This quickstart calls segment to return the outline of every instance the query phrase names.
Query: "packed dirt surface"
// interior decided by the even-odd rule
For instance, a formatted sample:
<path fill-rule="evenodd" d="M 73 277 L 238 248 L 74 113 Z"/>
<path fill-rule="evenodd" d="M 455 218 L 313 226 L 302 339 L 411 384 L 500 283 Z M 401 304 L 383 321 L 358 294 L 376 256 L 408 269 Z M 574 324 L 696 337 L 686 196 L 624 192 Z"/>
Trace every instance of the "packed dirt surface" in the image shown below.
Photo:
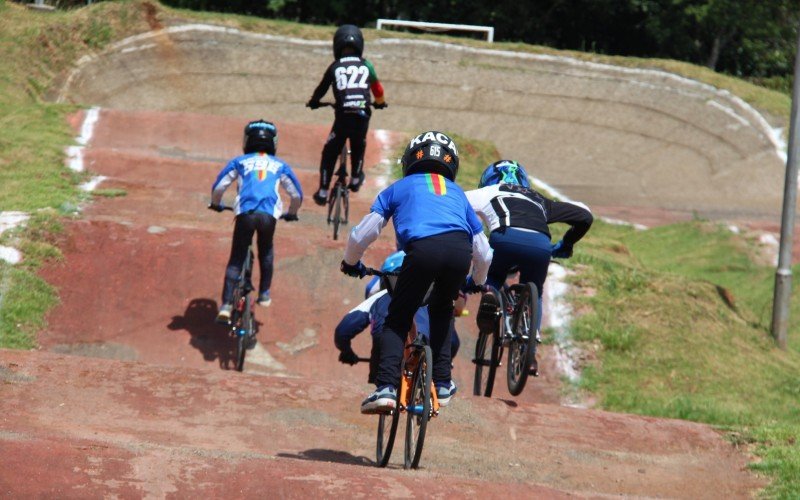
<path fill-rule="evenodd" d="M 765 482 L 747 470 L 748 457 L 709 426 L 563 406 L 560 373 L 549 345 L 540 352 L 541 377 L 531 379 L 522 396 L 509 396 L 501 373 L 492 399 L 470 396 L 476 330 L 472 315 L 456 320 L 462 347 L 453 364 L 459 395 L 430 425 L 419 472 L 401 470 L 403 423 L 389 470 L 374 469 L 375 417 L 359 415 L 359 402 L 369 391 L 366 365 L 339 365 L 331 335 L 340 318 L 363 299 L 364 283 L 337 272 L 345 242 L 332 240 L 323 209 L 313 204 L 319 157 L 333 114 L 302 107 L 330 59 L 329 43 L 304 42 L 201 27 L 172 28 L 126 41 L 82 63 L 64 85 L 62 99 L 103 107 L 82 158 L 87 169 L 104 177 L 101 188 L 124 191 L 124 197 L 98 197 L 69 225 L 61 243 L 65 259 L 44 269 L 42 276 L 58 288 L 61 300 L 38 339 L 41 352 L 0 351 L 0 397 L 9 410 L 0 414 L 0 494 L 25 497 L 312 496 L 473 497 L 595 497 L 750 498 Z M 387 89 L 390 108 L 373 116 L 366 160 L 368 184 L 351 198 L 351 225 L 360 219 L 387 178 L 391 156 L 408 132 L 436 128 L 494 141 L 503 153 L 533 166 L 531 172 L 570 196 L 590 203 L 611 215 L 628 213 L 663 221 L 701 213 L 725 217 L 768 217 L 777 213 L 782 176 L 773 145 L 746 108 L 726 94 L 667 76 L 549 59 L 518 57 L 431 44 L 384 40 L 367 48 Z M 214 324 L 233 225 L 231 214 L 206 211 L 213 179 L 228 159 L 240 153 L 242 126 L 257 116 L 276 121 L 279 129 L 278 155 L 293 166 L 307 195 L 298 222 L 277 224 L 272 306 L 256 310 L 259 343 L 247 354 L 244 374 L 232 370 L 235 347 L 226 327 Z M 391 226 L 365 256 L 366 265 L 378 266 L 395 246 Z M 366 332 L 354 341 L 355 352 L 367 356 L 371 339 Z M 76 134 L 85 116 L 75 115 Z"/>
<path fill-rule="evenodd" d="M 265 497 L 398 497 L 563 498 L 569 496 L 600 497 L 610 495 L 699 498 L 744 498 L 756 483 L 741 470 L 745 462 L 715 433 L 702 425 L 535 404 L 519 405 L 504 399 L 463 398 L 432 422 L 420 471 L 408 472 L 393 464 L 384 471 L 373 467 L 375 417 L 360 416 L 355 409 L 362 386 L 335 378 L 342 369 L 333 369 L 327 379 L 263 377 L 207 370 L 169 368 L 147 364 L 61 356 L 44 353 L 0 351 L 4 403 L 17 410 L 2 415 L 0 491 L 20 497 Z"/>

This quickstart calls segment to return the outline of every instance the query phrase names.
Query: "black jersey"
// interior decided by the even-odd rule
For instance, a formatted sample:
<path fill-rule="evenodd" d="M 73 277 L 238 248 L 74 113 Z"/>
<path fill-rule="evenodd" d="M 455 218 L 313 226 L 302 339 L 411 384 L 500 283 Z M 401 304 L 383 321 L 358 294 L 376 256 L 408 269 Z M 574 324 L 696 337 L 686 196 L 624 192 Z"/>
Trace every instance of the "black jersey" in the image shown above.
<path fill-rule="evenodd" d="M 321 82 L 315 90 L 311 100 L 319 101 L 325 94 L 329 86 L 333 89 L 337 112 L 370 114 L 371 93 L 370 88 L 373 83 L 378 81 L 375 71 L 371 63 L 367 60 L 357 56 L 345 56 L 333 62 L 326 71 Z"/>
<path fill-rule="evenodd" d="M 472 207 L 484 221 L 491 231 L 500 230 L 510 227 L 537 231 L 550 236 L 548 224 L 562 222 L 572 226 L 563 237 L 566 244 L 573 244 L 583 237 L 593 223 L 593 217 L 588 208 L 574 203 L 557 201 L 547 198 L 537 191 L 513 184 L 498 184 L 466 192 L 467 197 Z"/>

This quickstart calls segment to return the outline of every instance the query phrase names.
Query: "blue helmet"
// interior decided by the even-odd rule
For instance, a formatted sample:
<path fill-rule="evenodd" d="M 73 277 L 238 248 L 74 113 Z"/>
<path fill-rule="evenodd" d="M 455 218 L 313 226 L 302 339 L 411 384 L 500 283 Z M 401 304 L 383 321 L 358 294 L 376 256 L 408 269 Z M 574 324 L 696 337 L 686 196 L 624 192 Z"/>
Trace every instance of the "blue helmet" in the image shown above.
<path fill-rule="evenodd" d="M 530 188 L 528 175 L 522 165 L 512 160 L 500 160 L 488 166 L 484 171 L 479 182 L 478 187 L 480 188 L 501 183 L 519 185 L 526 188 Z"/>
<path fill-rule="evenodd" d="M 389 279 L 381 279 L 375 275 L 365 287 L 365 299 L 381 290 L 390 287 L 386 285 L 393 285 L 393 282 L 396 281 L 396 277 L 392 277 L 391 284 Z M 405 255 L 405 251 L 397 251 L 386 258 L 380 269 L 383 272 L 393 272 L 398 270 L 402 265 Z"/>
<path fill-rule="evenodd" d="M 398 270 L 401 266 L 403 262 L 405 256 L 405 252 L 401 250 L 394 253 L 387 257 L 384 262 L 381 268 L 381 272 L 393 272 Z"/>

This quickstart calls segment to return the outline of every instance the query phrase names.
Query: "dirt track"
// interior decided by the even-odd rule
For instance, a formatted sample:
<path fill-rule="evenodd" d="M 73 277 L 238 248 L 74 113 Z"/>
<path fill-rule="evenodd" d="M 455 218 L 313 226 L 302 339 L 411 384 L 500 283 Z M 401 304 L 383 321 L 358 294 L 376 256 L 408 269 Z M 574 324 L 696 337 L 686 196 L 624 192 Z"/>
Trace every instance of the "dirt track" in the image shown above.
<path fill-rule="evenodd" d="M 365 55 L 373 60 L 387 91 L 388 111 L 375 114 L 372 127 L 411 132 L 434 128 L 495 142 L 502 153 L 527 165 L 533 174 L 568 195 L 600 210 L 610 205 L 667 209 L 683 216 L 776 218 L 780 211 L 784 170 L 763 118 L 730 94 L 662 72 L 626 69 L 560 58 L 474 50 L 430 42 L 384 40 L 368 42 Z M 63 100 L 129 110 L 149 109 L 247 116 L 256 114 L 286 122 L 330 124 L 328 113 L 312 112 L 303 107 L 331 58 L 329 44 L 195 26 L 178 26 L 128 41 L 83 64 L 60 93 Z"/>
<path fill-rule="evenodd" d="M 125 189 L 127 196 L 96 200 L 69 229 L 63 243 L 65 262 L 47 268 L 42 275 L 59 288 L 62 300 L 39 339 L 45 353 L 0 352 L 0 395 L 13 412 L 5 412 L 0 429 L 0 491 L 26 496 L 137 496 L 198 495 L 255 497 L 266 491 L 291 497 L 388 494 L 398 496 L 568 496 L 748 497 L 764 482 L 746 471 L 747 459 L 707 426 L 559 406 L 560 380 L 548 350 L 543 351 L 543 373 L 515 400 L 502 389 L 490 400 L 468 396 L 474 329 L 470 318 L 458 320 L 463 343 L 455 371 L 462 393 L 433 425 L 420 472 L 371 469 L 374 418 L 358 415 L 357 405 L 367 390 L 364 368 L 336 364 L 331 335 L 337 320 L 363 297 L 363 282 L 345 278 L 336 270 L 344 244 L 331 241 L 322 211 L 307 199 L 297 225 L 280 224 L 276 234 L 276 270 L 273 307 L 258 311 L 260 345 L 249 355 L 245 374 L 227 371 L 233 348 L 223 329 L 213 324 L 232 227 L 230 217 L 204 210 L 211 182 L 224 161 L 238 152 L 242 124 L 255 113 L 279 122 L 279 154 L 294 166 L 308 196 L 313 191 L 318 159 L 331 114 L 300 108 L 328 57 L 328 48 L 191 31 L 147 40 L 136 52 L 120 50 L 84 66 L 67 88 L 65 98 L 104 106 L 93 138 L 84 155 L 88 169 L 109 178 L 102 186 Z M 555 63 L 489 62 L 483 56 L 453 57 L 452 49 L 382 44 L 373 53 L 390 93 L 392 108 L 375 117 L 372 129 L 460 128 L 457 133 L 495 139 L 504 153 L 540 162 L 536 174 L 573 196 L 603 206 L 625 199 L 656 211 L 692 208 L 732 215 L 764 215 L 775 208 L 767 186 L 742 180 L 741 171 L 763 161 L 762 169 L 774 169 L 769 142 L 744 126 L 731 128 L 703 99 L 670 89 L 667 83 L 632 83 L 621 77 Z M 382 170 L 380 140 L 372 135 L 367 160 L 370 183 L 353 201 L 354 220 L 367 210 Z M 270 97 L 253 96 L 252 45 L 269 56 Z M 713 195 L 683 189 L 689 173 L 713 176 L 721 190 Z M 729 195 L 735 188 L 764 189 L 744 207 L 731 208 Z M 394 243 L 388 234 L 369 250 L 367 264 L 378 265 Z M 518 113 L 497 113 L 505 95 L 530 91 L 539 96 L 534 106 L 527 95 L 513 102 Z M 433 85 L 416 75 L 434 67 L 459 85 Z M 482 86 L 500 67 L 499 90 Z M 413 107 L 415 94 L 429 96 L 430 108 Z M 367 354 L 366 333 L 354 344 L 357 352 Z M 584 96 L 598 94 L 587 116 Z M 622 168 L 622 156 L 643 159 Z M 652 88 L 653 94 L 632 95 L 629 90 Z M 401 136 L 386 133 L 388 149 Z M 251 100 L 260 107 L 243 112 Z M 675 190 L 660 189 L 675 180 Z"/>

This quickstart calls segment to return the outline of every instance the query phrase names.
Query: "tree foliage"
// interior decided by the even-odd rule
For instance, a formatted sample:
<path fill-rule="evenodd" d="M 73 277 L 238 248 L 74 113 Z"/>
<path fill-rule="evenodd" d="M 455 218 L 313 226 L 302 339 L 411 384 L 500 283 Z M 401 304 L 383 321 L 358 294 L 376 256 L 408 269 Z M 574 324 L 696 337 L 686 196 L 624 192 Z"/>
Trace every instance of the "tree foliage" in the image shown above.
<path fill-rule="evenodd" d="M 163 0 L 166 4 L 184 8 L 239 13 L 321 24 L 351 23 L 367 27 L 380 18 L 402 19 L 437 22 L 489 25 L 495 27 L 495 39 L 499 41 L 515 41 L 561 48 L 627 56 L 672 58 L 691 62 L 739 76 L 762 78 L 785 77 L 792 74 L 800 11 L 800 1 L 792 0 L 445 0 Z"/>

